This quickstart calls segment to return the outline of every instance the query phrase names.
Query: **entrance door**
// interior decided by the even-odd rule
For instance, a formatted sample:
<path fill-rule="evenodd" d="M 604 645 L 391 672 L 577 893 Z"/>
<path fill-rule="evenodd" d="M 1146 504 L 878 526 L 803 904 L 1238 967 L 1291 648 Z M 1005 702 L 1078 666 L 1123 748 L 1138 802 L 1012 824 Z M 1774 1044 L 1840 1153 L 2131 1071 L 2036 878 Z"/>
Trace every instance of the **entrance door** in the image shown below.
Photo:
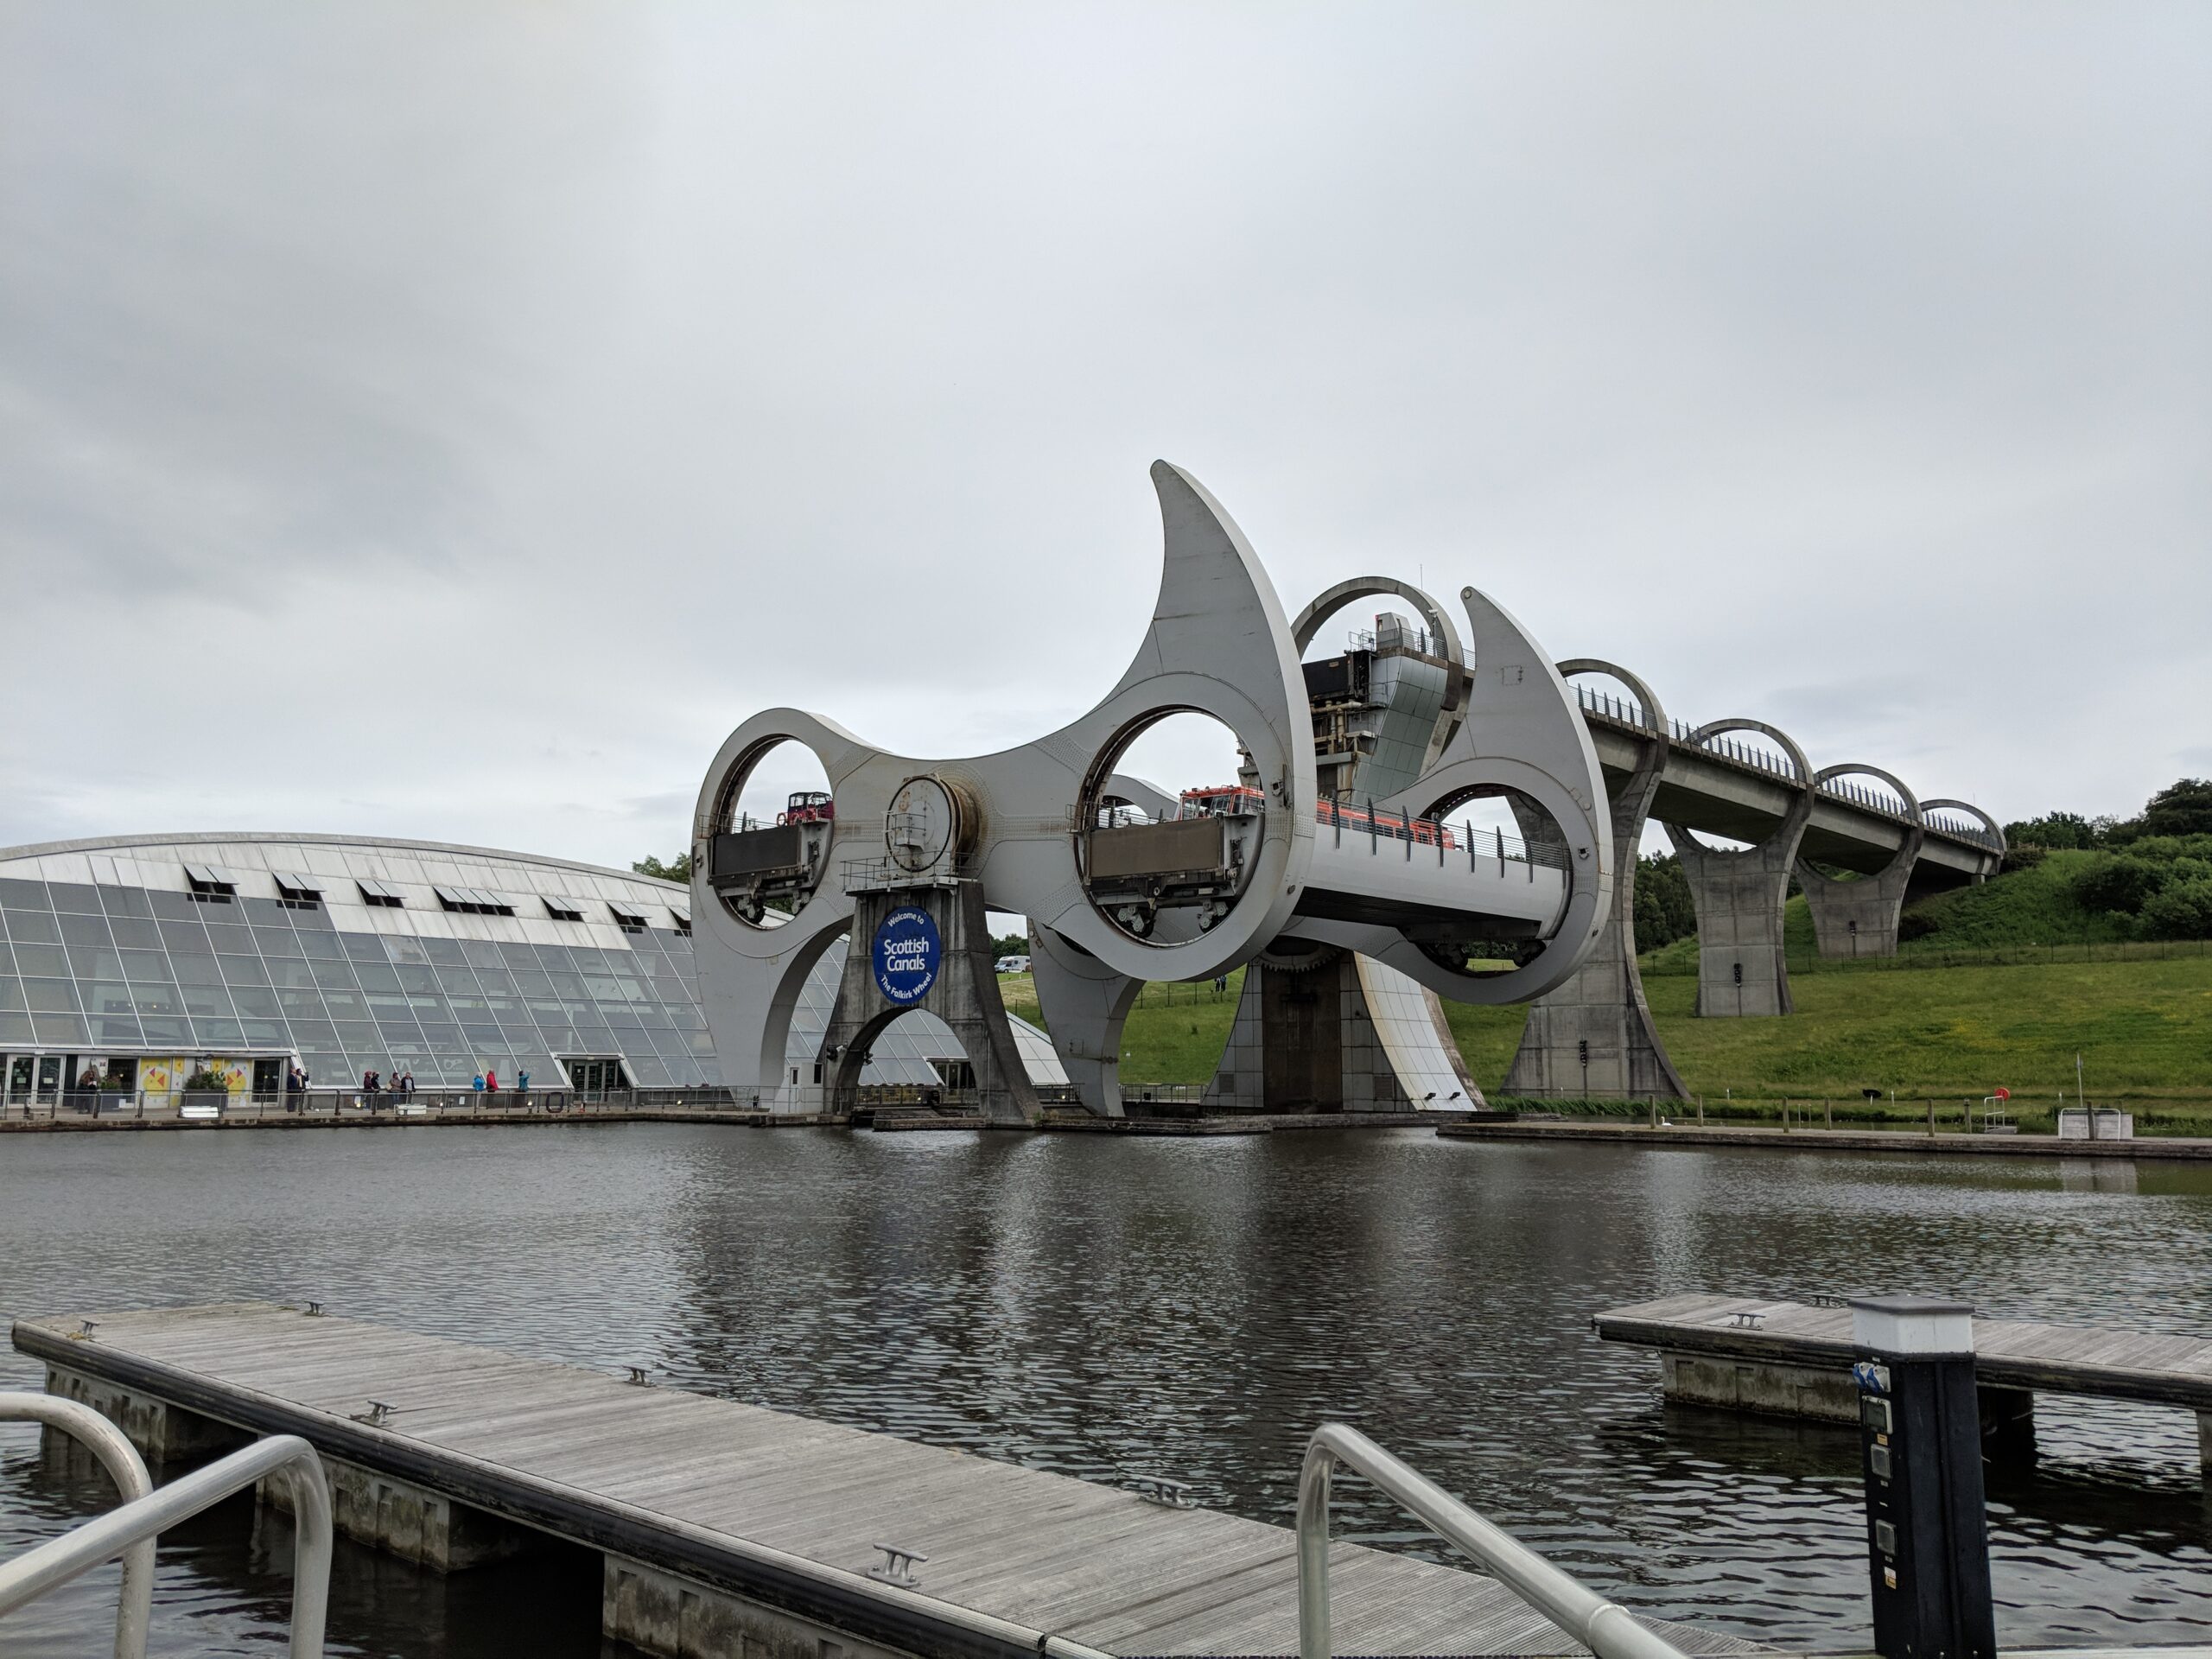
<path fill-rule="evenodd" d="M 251 1088 L 256 1100 L 273 1102 L 280 1093 L 282 1086 L 281 1060 L 270 1058 L 254 1059 Z"/>
<path fill-rule="evenodd" d="M 568 1072 L 573 1090 L 586 1098 L 596 1098 L 626 1087 L 620 1058 L 600 1057 L 564 1058 L 563 1063 Z"/>
<path fill-rule="evenodd" d="M 60 1056 L 39 1056 L 37 1062 L 36 1099 L 41 1103 L 52 1103 L 56 1098 L 61 1084 L 62 1061 Z"/>
<path fill-rule="evenodd" d="M 30 1101 L 33 1094 L 34 1060 L 32 1057 L 18 1055 L 10 1059 L 6 1083 L 6 1099 L 19 1103 Z"/>

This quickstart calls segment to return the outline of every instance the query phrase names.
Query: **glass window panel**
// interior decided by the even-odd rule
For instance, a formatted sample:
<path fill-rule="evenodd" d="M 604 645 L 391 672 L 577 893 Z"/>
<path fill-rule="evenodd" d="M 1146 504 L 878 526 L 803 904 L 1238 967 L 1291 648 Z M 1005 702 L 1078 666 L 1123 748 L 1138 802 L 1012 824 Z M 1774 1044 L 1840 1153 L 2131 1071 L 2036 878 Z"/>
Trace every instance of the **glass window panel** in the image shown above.
<path fill-rule="evenodd" d="M 327 1049 L 338 1046 L 335 1029 L 332 1023 L 326 1020 L 295 1019 L 289 1021 L 292 1043 L 303 1049 L 319 1047 Z"/>
<path fill-rule="evenodd" d="M 501 942 L 499 948 L 505 964 L 510 969 L 536 969 L 540 966 L 536 949 L 529 944 L 515 942 Z"/>
<path fill-rule="evenodd" d="M 546 997 L 554 994 L 550 976 L 543 971 L 523 971 L 512 976 L 518 993 L 526 997 Z"/>
<path fill-rule="evenodd" d="M 30 1017 L 36 1040 L 43 1044 L 88 1044 L 90 1039 L 86 1024 L 81 1016 L 73 1014 L 50 1013 L 34 1013 Z"/>
<path fill-rule="evenodd" d="M 121 977 L 123 973 L 121 956 L 112 949 L 71 945 L 66 949 L 71 972 L 79 979 Z"/>
<path fill-rule="evenodd" d="M 203 957 L 186 956 L 179 956 L 170 958 L 180 982 L 188 986 L 213 986 L 221 984 L 220 967 L 212 957 Z"/>
<path fill-rule="evenodd" d="M 648 1033 L 653 1050 L 664 1058 L 672 1058 L 688 1057 L 689 1046 L 682 1033 L 672 1032 Z"/>
<path fill-rule="evenodd" d="M 20 980 L 12 976 L 0 977 L 0 1011 L 23 1012 L 28 1006 Z"/>
<path fill-rule="evenodd" d="M 7 930 L 11 939 L 59 944 L 60 937 L 56 918 L 49 913 L 10 910 L 6 914 Z"/>
<path fill-rule="evenodd" d="M 480 969 L 476 970 L 478 981 L 482 989 L 488 994 L 511 995 L 517 994 L 517 987 L 512 975 L 502 969 Z"/>
<path fill-rule="evenodd" d="M 188 894 L 161 889 L 151 889 L 147 894 L 153 914 L 157 919 L 199 921 L 202 907 L 193 900 Z"/>
<path fill-rule="evenodd" d="M 509 1023 L 525 1022 L 527 1018 L 518 999 L 505 996 L 486 996 L 480 1001 L 486 1015 Z"/>
<path fill-rule="evenodd" d="M 340 1020 L 367 1019 L 368 1014 L 365 999 L 357 991 L 325 988 L 321 993 L 332 1017 Z"/>
<path fill-rule="evenodd" d="M 575 973 L 565 971 L 554 971 L 548 975 L 556 994 L 567 1000 L 588 1001 L 589 996 L 583 976 Z"/>
<path fill-rule="evenodd" d="M 74 1011 L 80 1006 L 73 981 L 65 978 L 27 977 L 22 981 L 27 1002 L 33 1011 Z"/>
<path fill-rule="evenodd" d="M 232 1001 L 242 1017 L 273 1020 L 279 1017 L 280 1010 L 275 992 L 265 988 L 249 986 L 232 986 Z"/>
<path fill-rule="evenodd" d="M 257 926 L 252 931 L 257 945 L 263 955 L 268 957 L 296 957 L 303 954 L 297 938 L 289 927 Z"/>
<path fill-rule="evenodd" d="M 258 1047 L 285 1047 L 289 1046 L 289 1039 L 282 1022 L 275 1020 L 259 1020 L 249 1018 L 240 1021 L 245 1040 L 250 1045 Z"/>
<path fill-rule="evenodd" d="M 336 1027 L 342 1046 L 350 1053 L 377 1047 L 379 1040 L 376 1027 L 368 1022 L 341 1020 L 336 1022 Z"/>
<path fill-rule="evenodd" d="M 451 1008 L 442 996 L 416 993 L 408 993 L 407 998 L 410 1009 L 418 1020 L 448 1020 L 454 1018 Z"/>
<path fill-rule="evenodd" d="M 279 958 L 264 961 L 271 984 L 280 988 L 307 990 L 315 987 L 316 980 L 313 967 L 305 960 Z"/>
<path fill-rule="evenodd" d="M 219 986 L 184 986 L 181 992 L 186 1011 L 195 1018 L 227 1018 L 234 1015 L 234 1008 L 226 990 Z"/>
<path fill-rule="evenodd" d="M 244 919 L 250 924 L 284 927 L 289 931 L 288 922 L 289 913 L 274 898 L 240 895 L 238 907 Z M 244 878 L 257 883 L 271 880 L 270 877 L 255 871 Z"/>
<path fill-rule="evenodd" d="M 346 955 L 340 935 L 333 931 L 313 931 L 302 926 L 295 933 L 307 957 L 318 960 L 342 960 Z"/>
<path fill-rule="evenodd" d="M 575 963 L 567 947 L 556 944 L 539 944 L 536 948 L 541 963 L 547 970 L 573 971 Z"/>
<path fill-rule="evenodd" d="M 353 965 L 361 988 L 371 992 L 397 993 L 402 988 L 397 971 L 388 964 L 356 960 Z"/>
<path fill-rule="evenodd" d="M 635 1011 L 641 1025 L 647 1030 L 665 1030 L 673 1028 L 672 1018 L 665 1008 L 658 1005 L 646 1005 Z"/>
<path fill-rule="evenodd" d="M 465 958 L 470 965 L 479 968 L 499 969 L 505 966 L 505 957 L 498 943 L 481 939 L 467 938 L 460 941 Z"/>
<path fill-rule="evenodd" d="M 68 976 L 70 971 L 65 950 L 58 944 L 18 943 L 14 948 L 18 971 L 25 976 Z"/>
<path fill-rule="evenodd" d="M 105 918 L 99 915 L 64 914 L 56 918 L 64 942 L 67 944 L 83 946 L 106 946 L 112 943 Z"/>
<path fill-rule="evenodd" d="M 183 1047 L 192 1041 L 188 1023 L 180 1015 L 173 1013 L 150 1018 L 142 1007 L 140 1013 L 140 1022 L 145 1042 L 149 1046 L 168 1044 Z"/>
<path fill-rule="evenodd" d="M 135 981 L 165 982 L 174 978 L 167 955 L 158 950 L 124 950 L 119 953 L 126 976 Z"/>
<path fill-rule="evenodd" d="M 30 1017 L 28 1014 L 0 1013 L 0 1044 L 27 1044 L 35 1040 Z"/>
<path fill-rule="evenodd" d="M 145 890 L 133 887 L 102 887 L 99 890 L 104 910 L 110 918 L 150 918 L 152 912 Z"/>
<path fill-rule="evenodd" d="M 163 947 L 174 955 L 213 956 L 213 950 L 203 926 L 195 922 L 163 921 L 159 925 Z"/>
<path fill-rule="evenodd" d="M 243 1031 L 237 1020 L 194 1019 L 193 1025 L 197 1042 L 207 1046 L 229 1046 L 244 1045 L 245 1040 Z"/>
<path fill-rule="evenodd" d="M 127 984 L 119 980 L 83 982 L 79 988 L 85 1009 L 87 1013 L 130 1014 L 135 1012 L 131 991 Z"/>
<path fill-rule="evenodd" d="M 159 949 L 162 943 L 157 925 L 148 919 L 118 917 L 111 918 L 110 925 L 112 937 L 118 946 L 128 949 Z"/>
<path fill-rule="evenodd" d="M 501 1029 L 494 1022 L 467 1022 L 454 1029 L 465 1034 L 470 1046 L 480 1048 L 486 1046 L 504 1046 L 505 1039 Z"/>
<path fill-rule="evenodd" d="M 432 937 L 423 939 L 423 948 L 429 962 L 439 966 L 464 967 L 467 963 L 458 939 L 445 937 Z"/>
<path fill-rule="evenodd" d="M 93 1040 L 105 1045 L 137 1046 L 143 1043 L 141 1027 L 134 1016 L 109 1014 L 90 1020 Z"/>
<path fill-rule="evenodd" d="M 326 911 L 319 906 L 311 910 L 287 911 L 287 915 L 292 926 L 301 933 L 333 934 L 335 925 Z"/>
<path fill-rule="evenodd" d="M 562 1005 L 563 1015 L 570 1023 L 602 1024 L 598 1006 L 587 999 L 563 999 Z"/>
<path fill-rule="evenodd" d="M 380 936 L 341 931 L 337 936 L 349 957 L 357 962 L 383 963 L 388 960 Z"/>
<path fill-rule="evenodd" d="M 11 878 L 0 878 L 0 905 L 10 910 L 49 908 L 49 904 L 44 882 Z"/>
<path fill-rule="evenodd" d="M 670 1078 L 667 1068 L 658 1058 L 626 1057 L 629 1068 L 638 1085 L 643 1087 L 670 1087 Z"/>
<path fill-rule="evenodd" d="M 98 888 L 89 885 L 53 881 L 47 884 L 51 904 L 56 911 L 89 913 L 96 918 L 102 911 Z"/>
<path fill-rule="evenodd" d="M 391 1017 L 412 1021 L 412 1013 L 405 993 L 393 991 L 372 991 L 366 994 L 366 1001 L 372 1016 L 378 1019 Z"/>
<path fill-rule="evenodd" d="M 429 960 L 423 939 L 410 935 L 381 935 L 385 959 L 393 963 L 422 964 Z"/>
<path fill-rule="evenodd" d="M 694 1056 L 711 1058 L 714 1053 L 711 1037 L 702 1030 L 687 1034 Z"/>
<path fill-rule="evenodd" d="M 435 970 L 423 963 L 406 963 L 395 965 L 391 971 L 397 976 L 397 982 L 401 988 L 413 992 L 436 992 L 439 988 Z"/>
<path fill-rule="evenodd" d="M 275 992 L 279 1007 L 286 1016 L 296 1021 L 326 1020 L 328 1016 L 321 997 L 311 989 L 280 988 Z"/>
<path fill-rule="evenodd" d="M 626 1007 L 614 1007 L 608 1010 L 607 1015 L 607 1022 L 610 1027 L 626 1033 L 634 1033 L 640 1029 L 640 1022 L 635 1012 Z"/>
<path fill-rule="evenodd" d="M 475 995 L 479 988 L 476 974 L 465 965 L 455 964 L 433 969 L 437 984 L 449 993 Z"/>
<path fill-rule="evenodd" d="M 268 985 L 270 976 L 258 957 L 223 956 L 218 958 L 220 971 L 226 982 L 234 985 Z"/>
<path fill-rule="evenodd" d="M 143 1017 L 152 1015 L 181 1015 L 184 1011 L 179 990 L 173 985 L 149 986 L 144 983 L 133 982 L 132 994 L 137 1013 Z"/>
<path fill-rule="evenodd" d="M 356 984 L 352 964 L 343 962 L 327 962 L 311 960 L 310 966 L 315 982 L 327 996 L 334 991 L 355 989 Z"/>
<path fill-rule="evenodd" d="M 251 929 L 242 925 L 211 920 L 206 924 L 209 938 L 218 954 L 256 955 L 256 949 L 252 942 Z"/>

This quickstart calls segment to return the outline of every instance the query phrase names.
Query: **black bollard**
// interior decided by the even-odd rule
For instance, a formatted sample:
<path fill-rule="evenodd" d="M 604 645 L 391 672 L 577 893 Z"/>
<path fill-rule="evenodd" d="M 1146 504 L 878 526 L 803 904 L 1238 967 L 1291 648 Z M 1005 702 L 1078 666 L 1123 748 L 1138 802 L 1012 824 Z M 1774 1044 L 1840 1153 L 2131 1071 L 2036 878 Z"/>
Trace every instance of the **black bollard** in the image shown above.
<path fill-rule="evenodd" d="M 1876 1649 L 1886 1659 L 1994 1659 L 1996 1650 L 1970 1306 L 1917 1297 L 1853 1298 L 1855 1380 L 1859 1389 L 1871 1588 Z"/>

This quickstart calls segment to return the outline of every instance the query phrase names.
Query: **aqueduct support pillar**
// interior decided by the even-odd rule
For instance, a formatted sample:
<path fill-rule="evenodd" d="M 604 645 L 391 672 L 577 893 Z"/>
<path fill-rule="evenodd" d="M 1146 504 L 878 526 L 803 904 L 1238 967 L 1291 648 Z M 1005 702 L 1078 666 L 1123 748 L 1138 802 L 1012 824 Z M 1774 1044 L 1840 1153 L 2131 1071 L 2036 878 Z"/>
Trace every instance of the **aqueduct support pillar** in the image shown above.
<path fill-rule="evenodd" d="M 1666 827 L 1688 880 L 1699 929 L 1699 979 L 1696 1011 L 1700 1017 L 1770 1017 L 1789 1014 L 1793 1008 L 1784 952 L 1783 908 L 1793 864 L 1815 801 L 1810 765 L 1799 746 L 1777 728 L 1759 721 L 1736 719 L 1711 722 L 1686 740 L 1694 747 L 1727 730 L 1757 730 L 1772 738 L 1786 749 L 1801 789 L 1788 812 L 1763 843 L 1737 851 L 1712 849 L 1697 841 L 1688 830 L 1670 823 Z"/>
<path fill-rule="evenodd" d="M 1637 850 L 1670 747 L 1667 716 L 1647 685 L 1618 666 L 1590 658 L 1559 663 L 1560 674 L 1606 673 L 1630 689 L 1641 709 L 1648 734 L 1636 769 L 1610 797 L 1611 825 L 1618 863 L 1609 914 L 1600 938 L 1588 959 L 1565 983 L 1531 1005 L 1520 1044 L 1503 1083 L 1503 1094 L 1535 1098 L 1688 1098 L 1688 1091 L 1658 1037 L 1637 963 L 1633 916 Z"/>
<path fill-rule="evenodd" d="M 1040 1122 L 1043 1109 L 1014 1041 L 998 987 L 981 884 L 962 879 L 910 888 L 868 890 L 856 894 L 851 936 L 838 995 L 823 1036 L 822 1056 L 834 1112 L 851 1114 L 871 1041 L 898 1015 L 916 1007 L 928 1010 L 950 1027 L 974 1071 L 976 1099 L 988 1123 L 1020 1126 Z M 896 978 L 885 974 L 887 963 L 913 967 Z"/>
<path fill-rule="evenodd" d="M 1910 790 L 1891 773 L 1870 766 L 1840 765 L 1822 769 L 1815 778 L 1815 787 L 1840 775 L 1861 774 L 1880 779 L 1898 791 L 1912 823 L 1897 855 L 1879 874 L 1840 880 L 1819 871 L 1802 859 L 1796 860 L 1796 873 L 1807 897 L 1820 955 L 1825 958 L 1896 956 L 1901 913 L 1925 834 L 1923 810 Z"/>

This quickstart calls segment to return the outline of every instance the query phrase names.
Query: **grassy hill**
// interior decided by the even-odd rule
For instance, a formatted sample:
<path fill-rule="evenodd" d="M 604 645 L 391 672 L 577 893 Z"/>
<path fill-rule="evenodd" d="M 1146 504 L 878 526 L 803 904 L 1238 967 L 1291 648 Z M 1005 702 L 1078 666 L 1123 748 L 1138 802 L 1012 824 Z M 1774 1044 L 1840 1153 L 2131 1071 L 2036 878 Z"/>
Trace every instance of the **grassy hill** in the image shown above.
<path fill-rule="evenodd" d="M 2075 1052 L 2081 1052 L 2091 1097 L 2145 1108 L 2164 1102 L 2200 1132 L 2212 1133 L 2212 944 L 2130 942 L 2127 918 L 2085 910 L 2074 895 L 2075 874 L 2098 854 L 2055 851 L 2037 864 L 1913 906 L 1910 939 L 1897 959 L 1840 963 L 1819 960 L 1804 898 L 1789 900 L 1784 924 L 1796 1014 L 1780 1020 L 1700 1020 L 1694 1015 L 1696 940 L 1681 939 L 1643 958 L 1646 990 L 1662 1039 L 1691 1091 L 1709 1097 L 1858 1101 L 1862 1089 L 1895 1090 L 1900 1101 L 1977 1099 L 2004 1085 L 2025 1106 L 2073 1092 Z M 1204 1084 L 1215 1071 L 1243 978 L 1238 972 L 1220 997 L 1207 984 L 1147 986 L 1125 1027 L 1123 1077 L 1131 1083 Z M 1446 1015 L 1478 1084 L 1497 1096 L 1526 1021 L 1525 1007 L 1492 1009 L 1449 1004 Z M 1027 976 L 1001 981 L 1012 1011 L 1042 1022 Z"/>

